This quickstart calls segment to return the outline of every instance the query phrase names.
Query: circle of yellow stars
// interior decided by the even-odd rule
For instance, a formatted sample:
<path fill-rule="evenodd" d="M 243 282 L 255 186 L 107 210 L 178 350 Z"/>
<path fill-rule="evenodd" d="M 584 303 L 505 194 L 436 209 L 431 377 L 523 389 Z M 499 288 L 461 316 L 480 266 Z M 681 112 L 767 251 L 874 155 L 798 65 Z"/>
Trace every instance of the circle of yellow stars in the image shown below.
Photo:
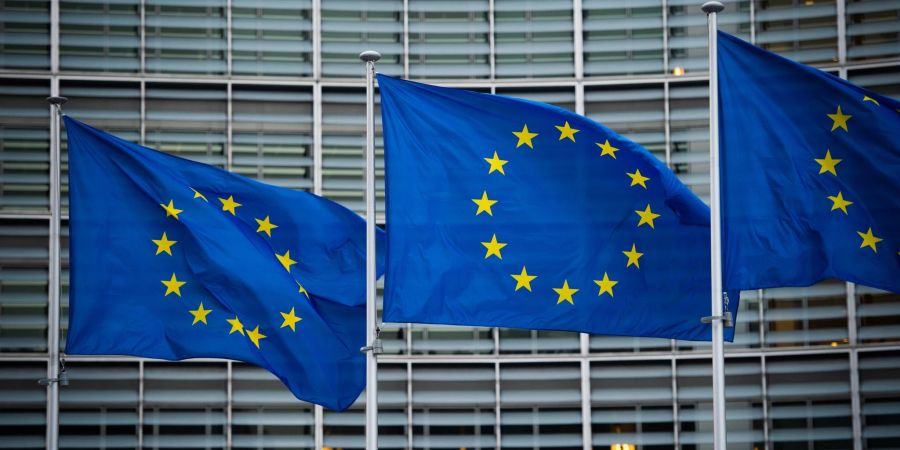
<path fill-rule="evenodd" d="M 248 338 L 256 348 L 260 349 L 260 342 L 268 336 L 259 331 L 261 326 L 257 325 L 252 329 L 246 328 L 236 315 L 232 318 L 224 319 L 231 327 L 228 334 L 238 333 Z M 156 245 L 155 255 L 173 256 L 173 250 L 178 241 L 172 240 L 168 237 L 167 231 L 163 231 L 160 239 L 151 239 L 152 243 Z M 179 280 L 177 274 L 173 272 L 169 278 L 160 281 L 165 287 L 164 298 L 172 294 L 178 297 L 182 297 L 181 288 L 186 285 L 187 281 Z M 202 300 L 196 308 L 188 311 L 192 318 L 192 326 L 201 323 L 208 326 L 208 316 L 214 311 L 205 307 Z M 282 320 L 281 328 L 290 328 L 291 332 L 296 332 L 296 325 L 303 319 L 296 314 L 296 310 L 293 306 L 290 311 L 280 312 Z M 237 217 L 237 209 L 243 205 L 234 199 L 234 195 L 230 195 L 226 198 L 218 197 L 222 212 Z M 265 218 L 254 218 L 258 226 L 255 232 L 264 233 L 267 237 L 272 238 L 272 231 L 279 227 L 272 222 L 270 216 L 266 214 Z M 167 217 L 180 221 L 179 214 L 185 213 L 183 209 L 176 208 L 173 198 L 166 203 L 160 203 Z M 275 257 L 284 268 L 290 273 L 291 267 L 298 263 L 290 256 L 290 250 L 288 249 L 282 254 L 275 253 Z M 193 199 L 209 203 L 209 199 L 202 193 L 192 187 Z M 309 300 L 309 292 L 295 279 L 299 293 L 305 295 Z"/>
<path fill-rule="evenodd" d="M 818 175 L 821 175 L 838 177 L 838 166 L 844 159 L 833 157 L 830 149 L 826 149 L 825 155 L 821 158 L 814 158 L 814 160 L 819 166 Z M 825 115 L 832 121 L 830 131 L 833 132 L 842 130 L 846 133 L 849 133 L 848 121 L 854 116 L 843 113 L 841 106 L 837 105 L 835 113 Z M 877 244 L 885 240 L 874 235 L 872 228 L 868 227 L 866 231 L 857 231 L 858 236 L 862 239 L 859 249 L 870 248 L 872 252 L 877 253 Z M 831 211 L 839 211 L 846 216 L 850 214 L 847 207 L 855 203 L 845 198 L 842 191 L 838 191 L 837 194 L 825 197 L 832 202 Z M 871 102 L 876 106 L 880 106 L 877 100 L 868 96 L 864 96 L 862 102 Z"/>
<path fill-rule="evenodd" d="M 495 205 L 502 207 L 502 202 L 490 196 L 487 191 L 483 190 L 480 197 L 470 199 L 476 205 L 475 216 L 484 214 L 493 218 Z M 499 260 L 503 259 L 502 250 L 510 244 L 500 241 L 496 233 L 492 233 L 490 240 L 480 242 L 485 249 L 484 260 L 495 257 Z M 527 265 L 523 265 L 521 271 L 510 275 L 515 282 L 514 291 L 522 289 L 532 293 L 532 283 L 539 276 L 528 272 Z M 492 156 L 482 158 L 488 165 L 488 176 L 505 176 L 508 160 L 501 159 L 497 151 L 492 150 Z M 556 304 L 567 303 L 574 305 L 574 297 L 581 289 L 571 286 L 565 278 L 561 286 L 551 288 L 557 295 Z M 529 129 L 527 124 L 523 124 L 522 130 L 511 132 L 517 139 L 516 150 L 524 146 L 531 150 L 535 150 L 533 139 L 541 134 Z M 604 271 L 602 277 L 592 281 L 598 286 L 598 297 L 608 294 L 610 298 L 614 298 L 614 287 L 620 282 L 611 278 L 608 271 Z M 660 217 L 648 203 L 644 209 L 634 211 L 637 216 L 636 227 L 647 226 L 651 229 L 655 229 L 654 220 Z M 633 242 L 630 250 L 621 251 L 626 258 L 625 269 L 636 270 L 640 269 L 640 258 L 644 255 Z M 561 125 L 553 125 L 559 133 L 557 142 L 566 140 L 576 143 L 576 136 L 581 130 L 573 128 L 567 120 Z M 633 172 L 626 172 L 631 187 L 648 189 L 647 182 L 651 180 L 636 167 Z M 599 158 L 608 157 L 613 160 L 617 159 L 616 152 L 620 151 L 607 138 L 594 144 L 600 149 Z"/>

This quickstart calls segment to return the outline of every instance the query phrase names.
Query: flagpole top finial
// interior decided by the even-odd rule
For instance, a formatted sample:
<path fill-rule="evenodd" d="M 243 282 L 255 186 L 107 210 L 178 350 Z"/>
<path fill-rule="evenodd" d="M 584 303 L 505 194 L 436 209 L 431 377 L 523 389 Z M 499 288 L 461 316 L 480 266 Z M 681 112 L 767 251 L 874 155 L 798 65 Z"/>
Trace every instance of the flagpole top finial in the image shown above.
<path fill-rule="evenodd" d="M 372 50 L 368 50 L 360 53 L 359 58 L 364 62 L 375 62 L 381 59 L 381 55 L 379 52 Z"/>
<path fill-rule="evenodd" d="M 702 11 L 708 14 L 714 13 L 718 13 L 724 10 L 724 4 L 718 1 L 709 1 L 704 3 L 701 7 Z"/>
<path fill-rule="evenodd" d="M 68 101 L 67 97 L 59 96 L 51 96 L 46 98 L 46 100 L 49 104 L 53 105 L 60 106 L 64 104 Z"/>

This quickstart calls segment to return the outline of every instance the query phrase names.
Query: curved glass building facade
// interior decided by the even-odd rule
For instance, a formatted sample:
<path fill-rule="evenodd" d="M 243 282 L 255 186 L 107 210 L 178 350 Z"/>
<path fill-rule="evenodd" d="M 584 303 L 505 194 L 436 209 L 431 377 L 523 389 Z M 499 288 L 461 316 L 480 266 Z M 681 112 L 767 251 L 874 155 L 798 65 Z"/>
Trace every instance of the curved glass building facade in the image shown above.
<path fill-rule="evenodd" d="M 322 194 L 360 212 L 363 208 L 364 70 L 356 55 L 370 47 L 385 55 L 376 68 L 387 74 L 553 103 L 601 122 L 647 147 L 701 197 L 708 198 L 708 116 L 706 19 L 697 1 L 677 0 L 55 0 L 0 0 L 0 448 L 43 448 L 46 441 L 47 389 L 37 383 L 48 371 L 49 163 L 50 113 L 45 96 L 68 96 L 67 113 L 130 140 L 278 185 Z M 379 364 L 380 448 L 455 449 L 712 449 L 710 346 L 696 343 L 528 330 L 385 324 L 385 353 Z M 900 443 L 900 295 L 834 281 L 807 287 L 743 292 L 735 342 L 725 346 L 729 449 L 890 449 Z M 136 358 L 71 356 L 66 359 L 71 384 L 61 389 L 60 446 L 66 448 L 363 448 L 364 396 L 348 412 L 335 413 L 296 400 L 273 376 L 256 367 L 214 359 L 171 363 Z M 900 97 L 900 4 L 895 0 L 729 0 L 719 20 L 722 29 L 787 57 L 816 66 L 886 95 Z M 68 271 L 65 160 L 63 152 L 62 323 L 65 343 Z"/>

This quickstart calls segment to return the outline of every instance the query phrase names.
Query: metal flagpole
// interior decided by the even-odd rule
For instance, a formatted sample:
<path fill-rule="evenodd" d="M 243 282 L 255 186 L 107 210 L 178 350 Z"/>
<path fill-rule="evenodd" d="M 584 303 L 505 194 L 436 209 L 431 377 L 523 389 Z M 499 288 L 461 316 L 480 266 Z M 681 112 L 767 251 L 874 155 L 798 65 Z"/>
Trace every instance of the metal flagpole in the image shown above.
<path fill-rule="evenodd" d="M 360 53 L 359 58 L 365 63 L 366 73 L 366 148 L 365 152 L 366 166 L 365 172 L 366 226 L 366 334 L 372 341 L 368 346 L 361 349 L 366 355 L 366 450 L 376 450 L 378 433 L 377 426 L 377 366 L 376 355 L 382 351 L 378 334 L 379 330 L 376 324 L 376 269 L 375 216 L 375 163 L 374 140 L 374 88 L 375 62 L 381 58 L 380 53 L 371 50 Z"/>
<path fill-rule="evenodd" d="M 710 132 L 711 243 L 711 304 L 712 316 L 708 318 L 712 324 L 712 365 L 714 444 L 714 450 L 726 450 L 726 426 L 724 360 L 724 327 L 729 320 L 723 313 L 723 295 L 721 271 L 721 220 L 718 121 L 717 39 L 717 14 L 724 9 L 724 5 L 717 1 L 710 1 L 702 4 L 702 10 L 708 15 L 709 44 Z"/>
<path fill-rule="evenodd" d="M 48 449 L 58 449 L 59 413 L 59 383 L 68 384 L 65 372 L 59 352 L 60 317 L 60 231 L 61 213 L 60 200 L 61 168 L 60 145 L 61 135 L 60 118 L 62 114 L 62 105 L 68 101 L 66 97 L 48 97 L 47 101 L 52 107 L 51 130 L 50 163 L 50 207 L 51 211 L 50 230 L 50 263 L 48 281 L 48 349 L 49 353 L 48 378 L 39 380 L 40 384 L 48 386 L 46 445 Z"/>

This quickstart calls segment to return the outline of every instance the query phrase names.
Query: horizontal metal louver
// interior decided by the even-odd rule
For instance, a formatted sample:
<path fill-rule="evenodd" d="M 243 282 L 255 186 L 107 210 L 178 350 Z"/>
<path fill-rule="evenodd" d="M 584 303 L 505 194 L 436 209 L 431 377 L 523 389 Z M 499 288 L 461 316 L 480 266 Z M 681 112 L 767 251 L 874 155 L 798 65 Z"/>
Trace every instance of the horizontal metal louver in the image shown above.
<path fill-rule="evenodd" d="M 691 0 L 667 0 L 667 20 L 669 69 L 681 68 L 686 75 L 697 72 L 706 72 L 708 68 L 708 29 L 705 15 L 697 13 L 698 4 Z M 747 40 L 750 36 L 750 2 L 743 0 L 724 0 L 725 10 L 718 15 L 717 20 L 719 29 Z"/>
<path fill-rule="evenodd" d="M 599 0 L 586 0 L 582 2 L 583 13 L 584 76 L 603 76 L 660 73 L 664 71 L 664 49 L 663 4 L 662 0 L 617 1 Z"/>
<path fill-rule="evenodd" d="M 412 0 L 408 5 L 409 49 L 409 77 L 414 78 L 490 78 L 489 2 L 485 0 L 447 1 Z"/>
<path fill-rule="evenodd" d="M 47 351 L 47 289 L 48 285 L 49 225 L 46 220 L 5 220 L 0 220 L 0 352 L 30 352 Z"/>
<path fill-rule="evenodd" d="M 30 212 L 49 210 L 49 108 L 43 99 L 50 94 L 49 83 L 45 81 L 22 81 L 11 79 L 0 79 L 0 164 L 0 210 L 26 211 Z"/>
<path fill-rule="evenodd" d="M 254 86 L 234 86 L 232 96 L 232 171 L 269 183 L 295 189 L 312 190 L 313 141 L 312 92 L 306 89 L 267 88 Z"/>
<path fill-rule="evenodd" d="M 399 0 L 360 1 L 354 0 L 342 2 L 322 2 L 321 18 L 322 76 L 327 77 L 358 78 L 364 75 L 364 69 L 358 58 L 360 52 L 367 49 L 376 49 L 382 54 L 382 58 L 378 63 L 378 71 L 390 75 L 403 75 L 403 25 L 402 21 L 403 9 L 403 2 Z"/>
<path fill-rule="evenodd" d="M 139 0 L 96 1 L 86 0 L 60 1 L 60 66 L 62 70 L 101 72 L 140 72 L 141 21 Z"/>
<path fill-rule="evenodd" d="M 0 4 L 0 69 L 25 70 L 48 70 L 50 66 L 50 9 L 51 5 L 49 1 L 5 1 Z"/>
<path fill-rule="evenodd" d="M 355 211 L 363 213 L 365 208 L 364 189 L 365 107 L 365 91 L 358 89 L 323 89 L 322 100 L 322 195 L 338 202 Z M 376 94 L 374 113 L 375 118 L 376 188 L 376 210 L 384 213 L 384 183 L 383 140 L 381 134 L 381 124 L 380 103 Z"/>
<path fill-rule="evenodd" d="M 221 74 L 226 72 L 226 0 L 147 0 L 145 4 L 145 49 L 146 71 L 153 73 L 174 73 Z"/>
<path fill-rule="evenodd" d="M 227 93 L 224 85 L 184 85 L 148 84 L 146 88 L 146 129 L 145 144 L 150 147 L 208 164 L 224 167 L 226 162 L 225 150 L 227 121 Z"/>
<path fill-rule="evenodd" d="M 846 307 L 847 303 L 844 283 L 831 281 L 804 288 L 786 288 L 768 289 L 763 291 L 765 310 L 766 342 L 768 346 L 773 347 L 812 345 L 826 345 L 837 346 L 846 345 L 848 336 L 846 327 L 847 319 Z"/>
<path fill-rule="evenodd" d="M 670 117 L 671 167 L 680 180 L 708 204 L 709 197 L 709 125 L 708 86 L 704 83 L 678 83 L 670 86 Z"/>
<path fill-rule="evenodd" d="M 0 403 L 3 407 L 0 411 L 0 449 L 41 449 L 45 447 L 46 403 L 46 388 L 40 385 L 34 381 L 47 376 L 47 366 L 45 362 L 20 362 L 0 361 Z"/>
<path fill-rule="evenodd" d="M 571 0 L 518 1 L 514 0 L 494 0 L 495 26 L 496 78 L 570 77 L 574 75 L 574 66 L 573 17 Z"/>
<path fill-rule="evenodd" d="M 312 21 L 311 0 L 296 2 L 276 2 L 264 0 L 233 0 L 232 5 L 232 73 L 237 74 L 299 77 L 312 75 Z"/>
<path fill-rule="evenodd" d="M 847 55 L 849 60 L 860 60 L 895 57 L 900 56 L 900 11 L 900 6 L 897 2 L 890 0 L 852 0 L 846 3 L 847 25 Z"/>
<path fill-rule="evenodd" d="M 756 12 L 757 29 L 756 44 L 762 47 L 803 63 L 835 63 L 838 57 L 837 44 L 838 36 L 835 1 L 797 2 L 786 0 L 761 2 Z"/>
<path fill-rule="evenodd" d="M 900 429 L 897 425 L 900 414 L 900 385 L 896 382 L 897 374 L 900 369 L 900 353 L 896 352 L 860 353 L 859 361 L 862 419 L 864 424 L 863 435 L 864 445 L 868 448 L 889 448 L 900 440 Z"/>

